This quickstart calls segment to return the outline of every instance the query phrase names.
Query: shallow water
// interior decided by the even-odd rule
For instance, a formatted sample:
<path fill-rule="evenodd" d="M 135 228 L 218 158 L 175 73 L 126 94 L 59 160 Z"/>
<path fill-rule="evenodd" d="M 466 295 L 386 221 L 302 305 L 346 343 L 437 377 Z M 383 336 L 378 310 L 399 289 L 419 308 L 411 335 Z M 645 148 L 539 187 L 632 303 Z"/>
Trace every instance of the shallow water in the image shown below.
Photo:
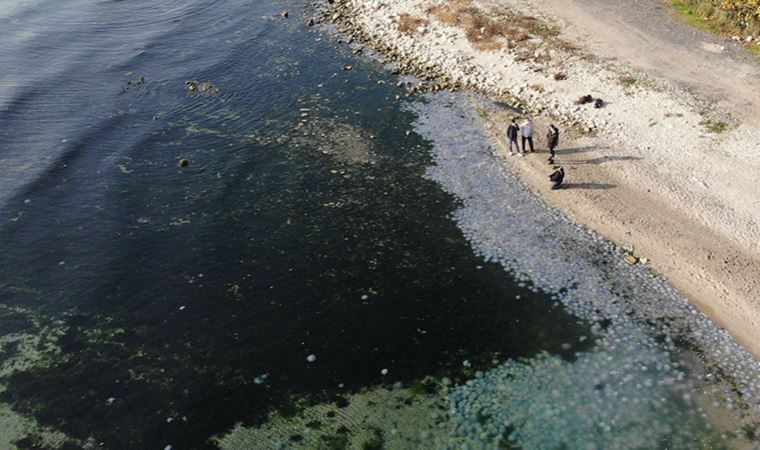
<path fill-rule="evenodd" d="M 478 183 L 462 176 L 467 165 L 445 165 L 444 151 L 470 148 L 474 159 L 486 154 L 471 104 L 460 98 L 395 100 L 397 80 L 370 58 L 356 56 L 330 32 L 303 24 L 314 12 L 304 2 L 134 1 L 40 1 L 33 3 L 0 2 L 0 168 L 0 405 L 14 412 L 0 415 L 0 444 L 119 448 L 241 448 L 370 446 L 379 442 L 391 448 L 495 445 L 503 439 L 527 447 L 584 442 L 626 444 L 645 448 L 664 435 L 672 447 L 722 441 L 706 427 L 710 420 L 689 397 L 704 387 L 682 374 L 705 367 L 688 368 L 657 324 L 631 327 L 572 299 L 580 280 L 576 265 L 547 273 L 545 249 L 586 244 L 562 224 L 552 236 L 530 221 L 546 208 L 520 185 L 497 207 L 477 201 Z M 546 421 L 544 429 L 517 419 L 515 408 L 538 412 L 547 401 L 529 401 L 554 383 L 559 393 L 615 359 L 652 366 L 652 380 L 683 377 L 683 382 L 650 391 L 675 399 L 641 406 L 643 420 L 627 421 L 627 405 L 613 395 L 598 403 L 608 417 L 620 412 L 625 433 L 572 405 L 589 400 L 582 394 L 551 399 L 583 419 L 575 430 L 559 432 L 561 422 Z M 517 401 L 481 389 L 479 380 L 508 379 L 510 383 L 487 383 L 530 398 Z M 613 373 L 606 383 L 625 394 L 643 380 Z M 187 79 L 214 83 L 220 94 L 187 92 Z M 535 369 L 557 374 L 548 384 L 533 383 L 520 375 Z M 581 254 L 593 266 L 617 264 L 612 250 L 599 256 Z M 607 299 L 620 284 L 597 283 L 598 299 Z M 490 427 L 491 417 L 511 416 L 513 425 Z M 506 215 L 503 208 L 524 209 L 525 215 Z M 605 280 L 623 272 L 618 268 L 602 273 Z M 599 393 L 597 380 L 586 394 Z M 589 438 L 590 429 L 604 438 Z"/>

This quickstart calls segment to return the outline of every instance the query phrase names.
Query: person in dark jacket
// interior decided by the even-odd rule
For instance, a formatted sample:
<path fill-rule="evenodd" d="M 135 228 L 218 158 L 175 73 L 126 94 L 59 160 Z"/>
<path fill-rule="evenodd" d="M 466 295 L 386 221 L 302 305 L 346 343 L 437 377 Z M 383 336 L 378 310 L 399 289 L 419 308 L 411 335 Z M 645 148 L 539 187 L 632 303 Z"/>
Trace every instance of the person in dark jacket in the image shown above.
<path fill-rule="evenodd" d="M 507 135 L 509 142 L 509 150 L 512 155 L 512 149 L 513 143 L 519 153 L 518 134 L 519 128 L 514 117 L 511 122 L 507 128 Z"/>
<path fill-rule="evenodd" d="M 547 145 L 550 153 L 550 157 L 548 159 L 549 164 L 554 164 L 555 150 L 558 145 L 559 141 L 559 130 L 552 123 L 549 127 L 547 134 Z"/>
<path fill-rule="evenodd" d="M 556 190 L 561 188 L 563 183 L 565 174 L 564 169 L 560 166 L 554 166 L 554 171 L 550 176 L 549 174 L 549 179 L 551 183 L 550 188 L 552 190 Z"/>

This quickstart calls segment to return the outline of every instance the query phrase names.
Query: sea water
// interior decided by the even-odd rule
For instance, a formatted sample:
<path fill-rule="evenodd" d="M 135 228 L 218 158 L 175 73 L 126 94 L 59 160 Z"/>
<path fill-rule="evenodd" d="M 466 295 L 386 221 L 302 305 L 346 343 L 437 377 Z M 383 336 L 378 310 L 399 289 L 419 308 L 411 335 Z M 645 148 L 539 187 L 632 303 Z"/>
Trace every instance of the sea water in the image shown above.
<path fill-rule="evenodd" d="M 0 365 L 0 447 L 149 449 L 174 448 L 563 448 L 751 446 L 757 379 L 753 360 L 661 280 L 620 263 L 622 251 L 555 214 L 510 174 L 488 143 L 476 111 L 497 106 L 468 95 L 405 96 L 405 90 L 382 64 L 324 24 L 306 25 L 318 12 L 305 2 L 44 0 L 20 3 L 0 0 Z M 186 82 L 208 83 L 216 89 L 189 91 Z"/>

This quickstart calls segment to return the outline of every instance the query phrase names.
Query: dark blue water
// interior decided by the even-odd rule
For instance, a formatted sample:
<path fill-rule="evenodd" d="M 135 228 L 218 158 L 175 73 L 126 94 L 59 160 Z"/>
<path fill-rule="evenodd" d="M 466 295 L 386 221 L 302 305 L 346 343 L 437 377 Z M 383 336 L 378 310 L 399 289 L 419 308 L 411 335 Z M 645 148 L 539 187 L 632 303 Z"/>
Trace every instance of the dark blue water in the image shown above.
<path fill-rule="evenodd" d="M 43 0 L 21 4 L 0 0 L 0 333 L 44 336 L 59 352 L 38 345 L 43 358 L 0 379 L 0 401 L 18 413 L 66 434 L 71 449 L 91 440 L 114 449 L 214 447 L 208 438 L 228 431 L 235 423 L 258 424 L 274 409 L 288 413 L 294 397 L 325 401 L 379 383 L 412 382 L 432 373 L 459 376 L 464 358 L 478 366 L 496 357 L 531 356 L 543 351 L 568 356 L 585 328 L 545 297 L 518 286 L 501 267 L 477 259 L 449 216 L 458 203 L 422 175 L 430 163 L 429 144 L 410 130 L 414 115 L 396 101 L 395 79 L 370 60 L 359 58 L 328 34 L 303 24 L 313 13 L 304 2 Z M 220 93 L 188 92 L 187 80 L 212 83 Z M 6 362 L 23 354 L 19 346 L 5 345 L 0 356 Z M 33 432 L 15 442 L 20 448 L 40 444 Z M 254 380 L 267 373 L 266 384 Z"/>

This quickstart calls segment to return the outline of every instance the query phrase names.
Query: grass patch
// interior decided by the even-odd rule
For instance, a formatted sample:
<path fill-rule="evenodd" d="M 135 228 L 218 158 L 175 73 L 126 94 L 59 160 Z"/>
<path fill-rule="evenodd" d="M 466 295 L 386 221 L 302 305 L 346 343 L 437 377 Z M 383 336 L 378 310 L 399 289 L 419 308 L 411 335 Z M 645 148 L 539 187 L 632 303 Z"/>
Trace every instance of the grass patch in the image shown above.
<path fill-rule="evenodd" d="M 625 87 L 630 87 L 636 84 L 638 81 L 635 77 L 629 76 L 621 76 L 618 80 L 620 84 L 624 86 Z"/>
<path fill-rule="evenodd" d="M 706 128 L 710 132 L 718 134 L 724 133 L 728 129 L 728 125 L 725 122 L 717 121 L 706 120 L 700 123 L 700 124 Z"/>
<path fill-rule="evenodd" d="M 558 31 L 535 18 L 517 15 L 505 10 L 497 13 L 484 11 L 472 5 L 471 0 L 453 0 L 445 4 L 433 6 L 428 9 L 429 14 L 443 24 L 454 27 L 461 27 L 465 32 L 468 40 L 476 49 L 486 51 L 510 47 L 527 41 L 532 37 L 550 38 L 558 36 Z"/>
<path fill-rule="evenodd" d="M 596 55 L 590 52 L 583 52 L 580 56 L 582 60 L 592 63 L 597 62 L 599 61 L 599 57 Z"/>
<path fill-rule="evenodd" d="M 558 28 L 534 17 L 518 14 L 508 8 L 497 8 L 481 9 L 474 5 L 472 0 L 450 0 L 449 2 L 429 7 L 427 11 L 429 15 L 438 21 L 448 26 L 461 28 L 465 33 L 468 40 L 475 49 L 482 51 L 493 51 L 505 48 L 525 48 L 530 56 L 523 57 L 542 64 L 550 59 L 547 49 L 573 53 L 579 51 L 578 47 L 559 38 L 560 33 Z M 536 54 L 536 50 L 542 50 Z"/>
<path fill-rule="evenodd" d="M 502 38 L 506 37 L 510 28 L 503 23 L 493 19 L 471 5 L 469 0 L 456 0 L 444 5 L 440 5 L 429 8 L 428 12 L 440 22 L 453 27 L 459 26 L 463 28 L 470 43 L 478 50 L 497 50 L 503 47 L 504 43 Z"/>
<path fill-rule="evenodd" d="M 747 50 L 750 54 L 760 59 L 760 46 L 756 42 L 755 44 L 748 47 Z"/>
<path fill-rule="evenodd" d="M 683 22 L 692 27 L 703 31 L 724 36 L 738 36 L 742 38 L 738 43 L 744 47 L 750 54 L 756 57 L 760 57 L 760 49 L 754 39 L 751 43 L 746 42 L 743 38 L 749 35 L 757 37 L 760 33 L 760 9 L 758 9 L 756 0 L 728 0 L 717 3 L 713 0 L 669 0 L 675 11 L 675 16 Z"/>
<path fill-rule="evenodd" d="M 704 16 L 699 13 L 696 6 L 685 0 L 671 0 L 671 3 L 677 12 L 678 17 L 691 26 L 709 32 L 719 32 L 718 28 L 713 24 L 703 18 Z"/>

